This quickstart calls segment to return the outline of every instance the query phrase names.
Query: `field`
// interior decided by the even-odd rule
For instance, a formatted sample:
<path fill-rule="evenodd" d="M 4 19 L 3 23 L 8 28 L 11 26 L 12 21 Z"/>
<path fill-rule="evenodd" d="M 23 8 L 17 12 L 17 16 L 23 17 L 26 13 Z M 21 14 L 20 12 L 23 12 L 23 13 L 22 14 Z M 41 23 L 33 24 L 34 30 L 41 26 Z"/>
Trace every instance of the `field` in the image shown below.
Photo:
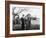
<path fill-rule="evenodd" d="M 40 29 L 40 25 L 31 25 L 28 30 L 38 30 Z M 12 30 L 22 30 L 22 29 L 21 25 L 14 25 L 14 29 Z M 27 30 L 26 27 L 26 25 L 24 30 Z"/>

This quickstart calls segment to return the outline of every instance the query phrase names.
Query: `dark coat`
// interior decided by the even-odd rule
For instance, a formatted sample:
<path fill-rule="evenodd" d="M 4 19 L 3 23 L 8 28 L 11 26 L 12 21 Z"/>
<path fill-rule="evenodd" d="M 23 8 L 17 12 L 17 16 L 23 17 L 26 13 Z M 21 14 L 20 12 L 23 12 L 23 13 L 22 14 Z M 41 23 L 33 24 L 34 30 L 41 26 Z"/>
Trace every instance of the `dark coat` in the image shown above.
<path fill-rule="evenodd" d="M 24 30 L 24 18 L 21 18 L 22 26 L 22 30 Z"/>

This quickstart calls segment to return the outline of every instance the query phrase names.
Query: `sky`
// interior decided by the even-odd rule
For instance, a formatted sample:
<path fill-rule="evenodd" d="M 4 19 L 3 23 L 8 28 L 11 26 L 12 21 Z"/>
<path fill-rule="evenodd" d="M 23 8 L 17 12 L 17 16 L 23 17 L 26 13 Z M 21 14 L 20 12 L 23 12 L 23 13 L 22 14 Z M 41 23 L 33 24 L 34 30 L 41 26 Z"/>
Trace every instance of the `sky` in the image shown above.
<path fill-rule="evenodd" d="M 41 15 L 42 17 L 42 7 L 40 6 L 31 6 L 33 5 L 29 6 L 27 6 L 17 5 L 19 6 L 15 5 L 11 5 L 12 10 L 13 12 L 13 8 L 15 8 L 14 11 L 15 14 L 18 13 L 20 14 L 18 14 L 20 18 L 21 18 L 24 13 L 25 17 L 27 14 L 31 14 L 31 16 L 40 18 Z M 24 10 L 20 13 L 19 12 L 23 9 Z M 18 10 L 19 10 L 19 11 L 18 12 Z"/>

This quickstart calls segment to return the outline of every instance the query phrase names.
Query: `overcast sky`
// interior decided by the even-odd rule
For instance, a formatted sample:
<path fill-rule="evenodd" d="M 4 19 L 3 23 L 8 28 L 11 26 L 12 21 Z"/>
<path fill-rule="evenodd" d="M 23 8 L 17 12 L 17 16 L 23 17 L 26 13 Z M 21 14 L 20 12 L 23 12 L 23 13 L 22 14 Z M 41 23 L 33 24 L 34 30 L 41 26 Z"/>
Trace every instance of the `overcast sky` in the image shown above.
<path fill-rule="evenodd" d="M 15 8 L 14 11 L 15 14 L 18 13 L 23 9 L 25 11 L 23 11 L 19 14 L 20 18 L 21 18 L 24 13 L 25 17 L 27 14 L 31 14 L 31 16 L 40 18 L 42 15 L 42 7 L 41 6 L 37 6 L 33 5 L 35 6 L 31 5 L 27 6 L 29 5 L 21 5 L 11 4 L 10 7 L 13 14 L 13 8 Z M 18 12 L 18 10 L 19 10 L 19 11 Z"/>

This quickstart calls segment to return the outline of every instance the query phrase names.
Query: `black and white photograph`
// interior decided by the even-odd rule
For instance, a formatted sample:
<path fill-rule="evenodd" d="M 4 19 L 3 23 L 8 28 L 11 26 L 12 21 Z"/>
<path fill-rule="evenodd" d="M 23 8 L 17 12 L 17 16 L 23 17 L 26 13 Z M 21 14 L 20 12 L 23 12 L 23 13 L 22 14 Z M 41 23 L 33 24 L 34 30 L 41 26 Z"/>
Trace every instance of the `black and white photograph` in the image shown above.
<path fill-rule="evenodd" d="M 40 29 L 40 18 L 34 15 L 34 16 L 31 14 L 33 10 L 32 10 L 32 8 L 29 7 L 13 7 L 13 12 L 12 13 L 13 13 L 13 30 L 39 30 Z M 33 9 L 34 9 L 34 8 Z M 36 10 L 37 11 L 37 10 Z"/>
<path fill-rule="evenodd" d="M 29 2 L 15 1 L 6 1 L 5 5 L 6 3 L 5 8 L 5 37 L 14 37 L 27 36 L 31 36 L 40 35 L 44 35 L 45 33 L 45 28 L 44 30 L 45 26 L 45 4 L 43 3 Z"/>
<path fill-rule="evenodd" d="M 29 5 L 21 5 L 11 4 L 10 7 L 10 22 L 11 20 L 10 25 L 11 28 L 9 28 L 13 31 L 18 31 L 16 32 L 23 31 L 29 31 L 34 32 L 34 31 L 36 32 L 39 31 L 37 32 L 41 31 L 42 33 L 42 6 Z"/>

